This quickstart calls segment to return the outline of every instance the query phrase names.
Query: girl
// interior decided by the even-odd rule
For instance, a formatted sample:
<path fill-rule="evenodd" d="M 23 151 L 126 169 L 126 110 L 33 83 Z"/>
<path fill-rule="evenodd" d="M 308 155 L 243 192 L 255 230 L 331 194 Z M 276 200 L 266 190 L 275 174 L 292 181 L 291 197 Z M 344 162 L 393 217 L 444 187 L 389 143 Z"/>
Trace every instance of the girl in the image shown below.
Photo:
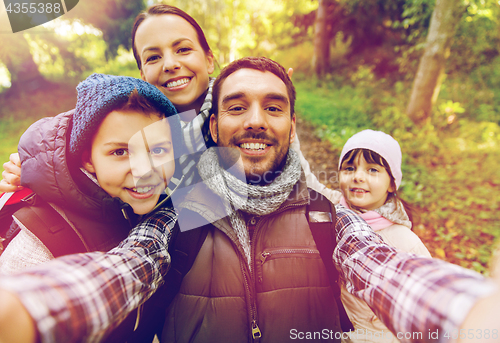
<path fill-rule="evenodd" d="M 401 183 L 402 178 L 401 165 L 402 154 L 398 142 L 388 135 L 380 131 L 364 130 L 354 135 L 346 142 L 340 155 L 339 166 L 340 173 L 339 177 L 341 193 L 337 191 L 333 202 L 339 203 L 355 211 L 380 235 L 387 244 L 404 251 L 430 257 L 430 253 L 415 233 L 411 229 L 411 213 L 407 204 L 399 198 L 396 192 Z M 365 302 L 347 292 L 343 285 L 341 297 L 355 330 L 349 333 L 351 342 L 398 342 L 398 340 L 374 314 Z"/>

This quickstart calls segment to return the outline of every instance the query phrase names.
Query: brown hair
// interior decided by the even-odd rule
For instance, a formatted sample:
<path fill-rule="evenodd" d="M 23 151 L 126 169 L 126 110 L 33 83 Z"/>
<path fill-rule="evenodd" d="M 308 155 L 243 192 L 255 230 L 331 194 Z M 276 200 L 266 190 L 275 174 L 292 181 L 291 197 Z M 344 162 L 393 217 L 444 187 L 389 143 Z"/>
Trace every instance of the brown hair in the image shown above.
<path fill-rule="evenodd" d="M 164 117 L 163 113 L 161 109 L 157 108 L 155 104 L 139 94 L 137 89 L 134 89 L 129 95 L 127 102 L 116 110 L 127 111 L 141 112 L 148 116 L 151 114 L 155 114 L 159 117 Z"/>
<path fill-rule="evenodd" d="M 152 16 L 157 16 L 161 15 L 168 14 L 176 15 L 184 19 L 194 28 L 197 33 L 199 43 L 204 51 L 206 55 L 213 55 L 205 36 L 204 32 L 196 21 L 188 14 L 180 9 L 176 7 L 164 4 L 158 4 L 151 6 L 143 12 L 138 15 L 135 19 L 132 30 L 132 43 L 133 53 L 139 70 L 141 70 L 141 60 L 135 45 L 135 38 L 138 28 L 143 21 Z"/>
<path fill-rule="evenodd" d="M 410 221 L 413 222 L 413 217 L 416 212 L 416 208 L 403 199 L 397 194 L 396 189 L 397 189 L 394 176 L 393 176 L 389 165 L 385 159 L 377 153 L 371 150 L 367 149 L 358 148 L 351 150 L 345 154 L 341 162 L 341 171 L 346 164 L 353 164 L 354 160 L 361 154 L 367 163 L 372 164 L 376 164 L 381 166 L 385 168 L 390 177 L 391 182 L 390 184 L 394 192 L 389 194 L 388 198 L 393 197 L 401 202 L 405 210 L 408 215 Z"/>
<path fill-rule="evenodd" d="M 291 117 L 294 113 L 294 107 L 296 96 L 296 92 L 292 82 L 283 66 L 272 60 L 264 57 L 244 57 L 233 62 L 224 68 L 216 79 L 213 86 L 213 91 L 212 112 L 216 117 L 218 113 L 218 102 L 220 95 L 220 89 L 225 79 L 233 73 L 241 69 L 255 69 L 263 72 L 268 71 L 279 77 L 285 84 L 290 103 Z"/>

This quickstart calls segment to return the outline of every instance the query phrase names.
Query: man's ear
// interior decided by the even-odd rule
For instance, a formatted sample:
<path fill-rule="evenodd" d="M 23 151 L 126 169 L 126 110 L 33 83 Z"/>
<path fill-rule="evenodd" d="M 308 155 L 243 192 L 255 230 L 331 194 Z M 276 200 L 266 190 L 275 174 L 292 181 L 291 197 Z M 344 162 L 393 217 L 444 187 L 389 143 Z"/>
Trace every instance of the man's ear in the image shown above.
<path fill-rule="evenodd" d="M 87 150 L 85 150 L 82 154 L 82 164 L 83 168 L 92 174 L 95 174 L 95 169 L 91 160 L 90 152 Z"/>
<path fill-rule="evenodd" d="M 210 118 L 210 131 L 212 138 L 216 144 L 217 142 L 217 118 L 213 113 Z"/>
<path fill-rule="evenodd" d="M 296 134 L 296 118 L 295 114 L 293 114 L 291 120 L 290 140 L 290 145 L 295 140 Z"/>

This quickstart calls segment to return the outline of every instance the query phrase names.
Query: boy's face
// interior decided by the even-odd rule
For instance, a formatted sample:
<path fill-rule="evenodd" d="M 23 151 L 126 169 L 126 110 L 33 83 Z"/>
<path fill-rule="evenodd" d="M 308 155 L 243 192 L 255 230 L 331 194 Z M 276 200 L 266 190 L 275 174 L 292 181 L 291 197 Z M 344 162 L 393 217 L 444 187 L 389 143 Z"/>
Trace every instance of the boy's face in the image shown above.
<path fill-rule="evenodd" d="M 116 110 L 109 113 L 103 121 L 92 140 L 90 156 L 84 157 L 84 168 L 95 175 L 100 185 L 110 196 L 119 198 L 123 201 L 131 205 L 136 214 L 145 214 L 153 209 L 173 174 L 175 169 L 173 144 L 169 124 L 166 118 L 162 120 L 153 112 L 150 116 L 141 112 Z"/>

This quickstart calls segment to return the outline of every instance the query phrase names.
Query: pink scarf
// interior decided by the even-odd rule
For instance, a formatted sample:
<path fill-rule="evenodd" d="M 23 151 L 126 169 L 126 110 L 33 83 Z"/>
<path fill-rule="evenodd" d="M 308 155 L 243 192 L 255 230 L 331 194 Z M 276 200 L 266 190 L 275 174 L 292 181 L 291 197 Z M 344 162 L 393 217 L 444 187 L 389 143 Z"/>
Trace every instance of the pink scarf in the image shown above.
<path fill-rule="evenodd" d="M 356 213 L 367 222 L 374 231 L 379 231 L 388 227 L 394 224 L 394 223 L 385 218 L 378 213 L 374 211 L 366 211 L 368 212 L 360 213 Z M 340 203 L 347 208 L 351 208 L 350 207 L 346 202 L 345 198 L 342 196 L 340 200 Z"/>

